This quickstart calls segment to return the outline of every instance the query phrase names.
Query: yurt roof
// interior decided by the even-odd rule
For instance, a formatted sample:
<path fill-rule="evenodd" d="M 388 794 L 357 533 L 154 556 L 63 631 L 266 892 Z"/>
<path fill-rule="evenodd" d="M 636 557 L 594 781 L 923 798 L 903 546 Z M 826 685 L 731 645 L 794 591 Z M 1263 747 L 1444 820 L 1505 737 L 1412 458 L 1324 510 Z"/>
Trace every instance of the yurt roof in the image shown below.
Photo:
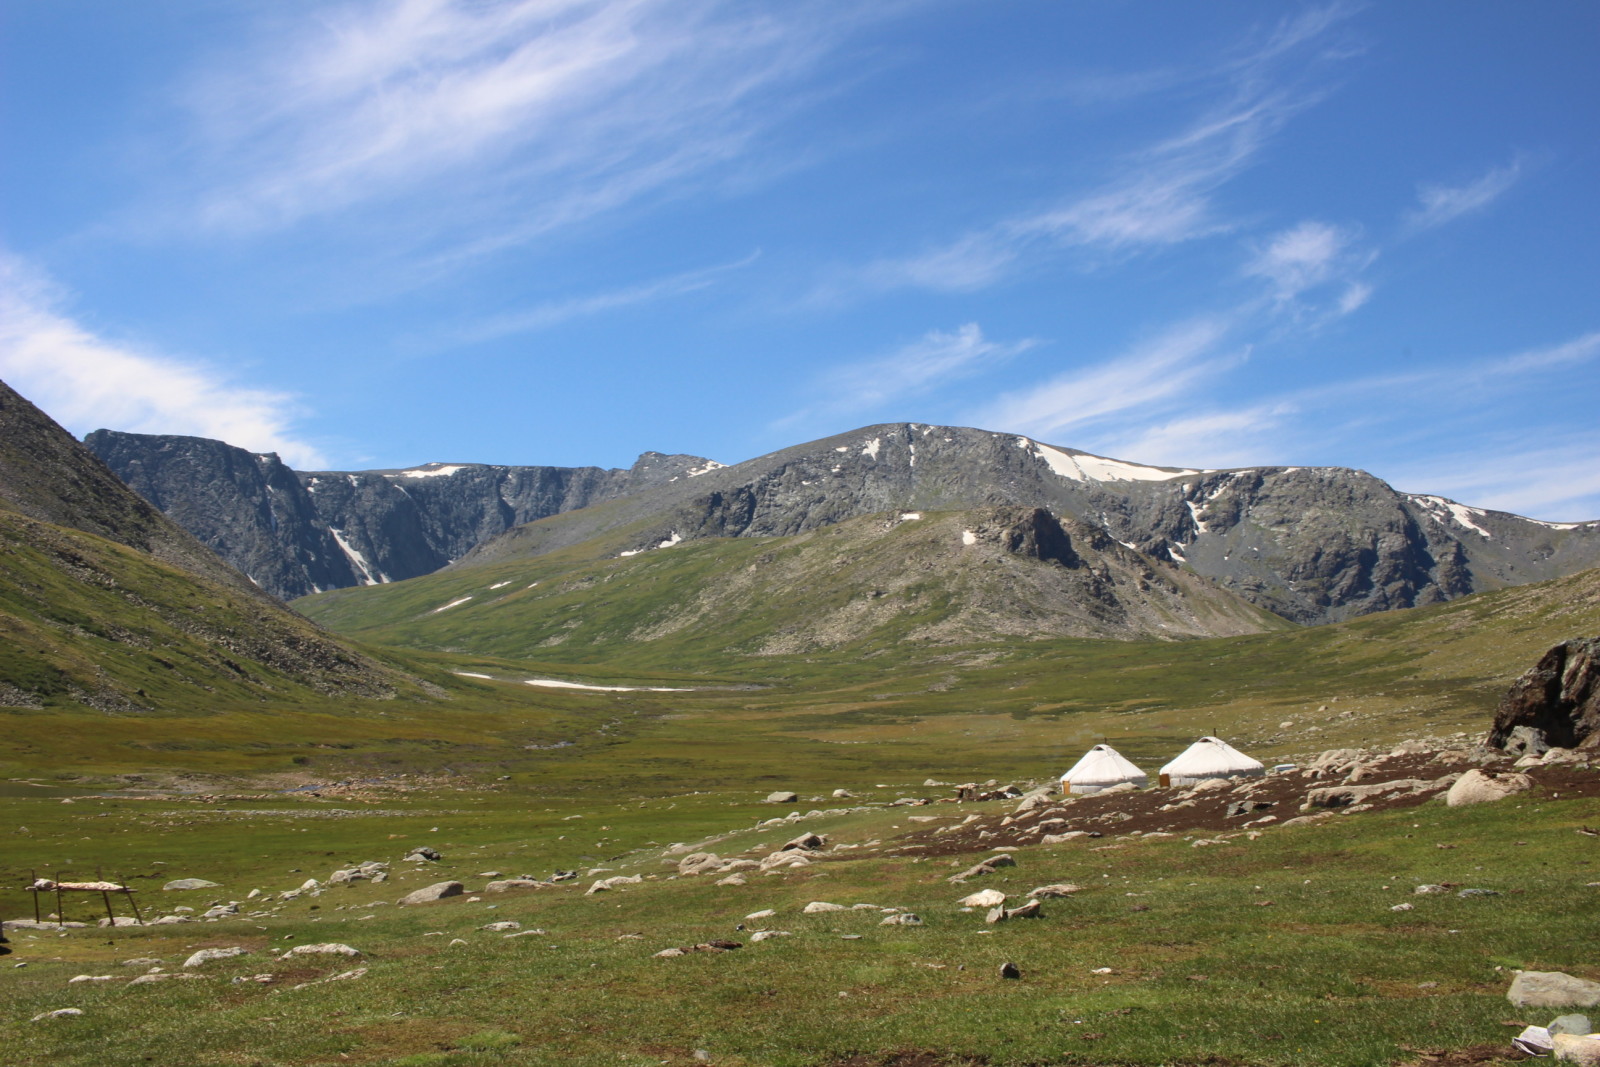
<path fill-rule="evenodd" d="M 1062 778 L 1070 783 L 1080 785 L 1112 784 L 1149 777 L 1142 770 L 1107 744 L 1098 744 L 1091 748 Z"/>
<path fill-rule="evenodd" d="M 1217 737 L 1205 736 L 1195 742 L 1176 758 L 1161 768 L 1159 773 L 1173 777 L 1220 776 L 1264 771 L 1264 764 L 1239 751 Z"/>

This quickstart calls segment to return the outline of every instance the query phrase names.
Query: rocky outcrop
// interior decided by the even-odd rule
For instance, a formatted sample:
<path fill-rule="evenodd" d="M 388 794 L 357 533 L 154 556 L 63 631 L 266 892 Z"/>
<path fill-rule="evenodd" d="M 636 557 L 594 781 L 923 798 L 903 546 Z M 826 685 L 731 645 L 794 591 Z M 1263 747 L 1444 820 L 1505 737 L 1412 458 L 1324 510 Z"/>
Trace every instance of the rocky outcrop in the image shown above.
<path fill-rule="evenodd" d="M 182 436 L 132 434 L 101 429 L 89 435 L 84 443 L 135 491 L 267 591 L 285 600 L 330 589 L 401 580 L 437 571 L 486 540 L 524 523 L 606 501 L 716 466 L 699 457 L 645 452 L 630 469 L 432 463 L 404 470 L 294 472 L 273 453 L 258 454 L 214 440 Z"/>
<path fill-rule="evenodd" d="M 1502 699 L 1487 738 L 1489 746 L 1536 755 L 1548 748 L 1600 748 L 1600 637 L 1567 641 L 1547 651 L 1537 664 L 1516 680 Z"/>

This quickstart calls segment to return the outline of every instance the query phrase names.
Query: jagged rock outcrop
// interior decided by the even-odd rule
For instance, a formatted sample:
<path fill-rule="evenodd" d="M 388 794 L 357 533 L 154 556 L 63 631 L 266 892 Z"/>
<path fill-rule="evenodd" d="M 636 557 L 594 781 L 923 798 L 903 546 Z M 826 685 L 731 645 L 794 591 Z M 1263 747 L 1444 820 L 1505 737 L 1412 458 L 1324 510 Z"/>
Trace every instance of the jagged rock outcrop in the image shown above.
<path fill-rule="evenodd" d="M 1537 664 L 1516 680 L 1501 700 L 1486 743 L 1499 749 L 1517 746 L 1519 751 L 1532 747 L 1575 748 L 1600 748 L 1600 637 L 1567 641 L 1548 650 Z"/>
<path fill-rule="evenodd" d="M 434 463 L 404 470 L 294 472 L 273 453 L 259 454 L 206 438 L 124 433 L 101 429 L 89 435 L 84 443 L 133 489 L 267 591 L 286 600 L 329 589 L 402 580 L 439 570 L 481 542 L 523 523 L 598 503 L 717 466 L 699 457 L 645 452 L 629 470 Z"/>

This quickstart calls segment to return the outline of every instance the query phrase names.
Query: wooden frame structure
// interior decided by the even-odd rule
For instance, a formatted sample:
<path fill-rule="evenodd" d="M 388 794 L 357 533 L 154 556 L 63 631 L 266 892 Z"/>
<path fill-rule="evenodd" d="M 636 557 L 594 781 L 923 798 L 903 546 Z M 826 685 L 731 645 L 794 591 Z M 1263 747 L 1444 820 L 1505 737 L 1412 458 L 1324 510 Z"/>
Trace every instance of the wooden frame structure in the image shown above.
<path fill-rule="evenodd" d="M 138 924 L 143 926 L 143 920 L 135 899 L 135 890 L 125 884 L 104 880 L 101 872 L 97 870 L 99 880 L 91 882 L 61 881 L 58 873 L 56 878 L 39 878 L 34 870 L 29 872 L 34 878 L 28 889 L 34 897 L 35 922 L 43 923 L 39 899 L 41 893 L 54 893 L 57 901 L 55 912 L 57 924 L 63 924 L 67 921 L 64 909 L 64 893 L 99 893 L 104 901 L 111 926 L 115 927 L 116 919 L 111 902 L 111 893 L 126 895 Z"/>

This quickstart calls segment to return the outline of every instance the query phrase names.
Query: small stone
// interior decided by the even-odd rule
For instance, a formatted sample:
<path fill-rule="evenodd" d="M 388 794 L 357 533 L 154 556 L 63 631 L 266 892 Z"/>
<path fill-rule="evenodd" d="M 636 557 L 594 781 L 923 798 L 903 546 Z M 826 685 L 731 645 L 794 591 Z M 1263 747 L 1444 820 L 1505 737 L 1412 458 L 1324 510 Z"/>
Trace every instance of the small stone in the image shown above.
<path fill-rule="evenodd" d="M 1414 905 L 1410 903 L 1403 903 L 1392 906 L 1390 910 L 1394 912 L 1406 912 L 1414 909 Z"/>
<path fill-rule="evenodd" d="M 521 928 L 520 922 L 508 920 L 491 923 L 479 928 L 486 931 L 497 932 L 502 931 L 517 930 Z"/>
<path fill-rule="evenodd" d="M 428 846 L 418 846 L 406 854 L 405 859 L 411 861 L 423 860 L 433 862 L 439 862 L 443 856 L 436 850 Z"/>
<path fill-rule="evenodd" d="M 463 894 L 465 890 L 463 883 L 456 881 L 446 881 L 433 884 L 416 890 L 401 898 L 398 903 L 404 905 L 412 905 L 432 902 Z"/>
<path fill-rule="evenodd" d="M 745 919 L 749 921 L 754 921 L 764 919 L 776 915 L 776 909 L 765 909 L 745 915 Z"/>
<path fill-rule="evenodd" d="M 1593 1033 L 1593 1029 L 1591 1021 L 1588 1017 L 1581 1014 L 1567 1014 L 1559 1017 L 1550 1023 L 1548 1029 L 1551 1034 L 1587 1035 Z"/>
<path fill-rule="evenodd" d="M 81 1016 L 85 1013 L 79 1008 L 64 1008 L 38 1014 L 32 1017 L 31 1021 L 36 1022 L 44 1020 L 76 1017 Z"/>
<path fill-rule="evenodd" d="M 658 952 L 654 954 L 655 958 L 671 958 L 680 957 L 686 954 L 684 949 L 673 947 Z"/>
<path fill-rule="evenodd" d="M 918 926 L 923 925 L 923 921 L 916 914 L 904 912 L 887 916 L 880 921 L 879 925 Z"/>
<path fill-rule="evenodd" d="M 1425 884 L 1417 886 L 1414 890 L 1414 895 L 1435 895 L 1449 893 L 1448 887 L 1436 884 Z"/>
<path fill-rule="evenodd" d="M 68 984 L 74 984 L 88 982 L 98 982 L 111 981 L 115 980 L 118 976 L 110 975 L 78 975 L 68 980 Z"/>
<path fill-rule="evenodd" d="M 1458 898 L 1467 899 L 1492 897 L 1501 895 L 1498 891 L 1481 888 L 1468 888 L 1460 890 L 1457 894 Z"/>
<path fill-rule="evenodd" d="M 747 884 L 747 879 L 741 873 L 732 873 L 718 880 L 715 884 L 719 886 L 741 886 Z"/>
<path fill-rule="evenodd" d="M 774 791 L 765 798 L 764 802 L 771 804 L 782 804 L 793 803 L 798 800 L 798 795 L 790 791 Z"/>
<path fill-rule="evenodd" d="M 849 910 L 845 906 L 823 901 L 814 901 L 807 904 L 802 910 L 804 914 L 813 914 L 843 911 Z"/>
<path fill-rule="evenodd" d="M 791 932 L 786 930 L 760 930 L 750 934 L 750 942 L 755 943 L 778 937 L 785 937 L 792 936 Z"/>

